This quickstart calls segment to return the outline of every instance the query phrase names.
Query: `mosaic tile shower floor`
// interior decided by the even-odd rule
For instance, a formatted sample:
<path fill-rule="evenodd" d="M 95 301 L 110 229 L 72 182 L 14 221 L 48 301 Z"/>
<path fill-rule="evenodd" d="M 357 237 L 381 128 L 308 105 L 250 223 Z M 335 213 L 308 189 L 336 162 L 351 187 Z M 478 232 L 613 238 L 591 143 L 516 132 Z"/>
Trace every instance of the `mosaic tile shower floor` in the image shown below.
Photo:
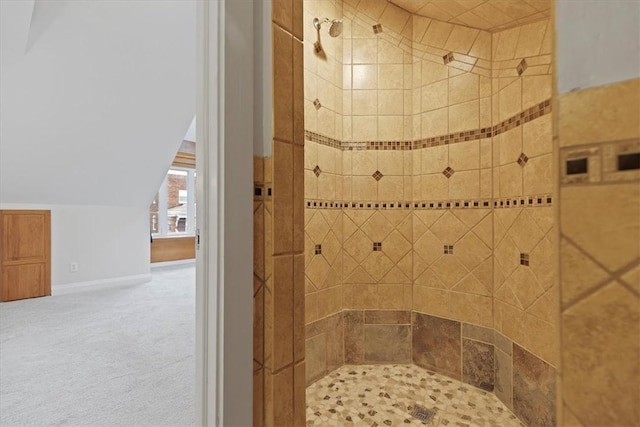
<path fill-rule="evenodd" d="M 346 365 L 331 373 L 310 386 L 306 389 L 307 409 L 307 426 L 435 426 L 468 427 L 478 426 L 519 427 L 523 426 L 511 411 L 494 395 L 474 387 L 424 369 L 411 365 Z"/>

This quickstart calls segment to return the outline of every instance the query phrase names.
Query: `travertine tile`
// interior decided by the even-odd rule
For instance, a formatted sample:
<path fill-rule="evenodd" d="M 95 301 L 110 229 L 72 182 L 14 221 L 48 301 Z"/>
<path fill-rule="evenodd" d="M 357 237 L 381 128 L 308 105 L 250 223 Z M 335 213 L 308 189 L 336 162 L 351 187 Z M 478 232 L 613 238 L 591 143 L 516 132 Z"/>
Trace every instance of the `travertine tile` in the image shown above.
<path fill-rule="evenodd" d="M 433 20 L 429 26 L 422 40 L 428 40 L 428 45 L 439 48 L 443 48 L 448 38 L 454 27 L 454 25 L 447 23 L 435 20 Z"/>
<path fill-rule="evenodd" d="M 548 22 L 545 20 L 522 26 L 515 53 L 515 58 L 521 58 L 535 56 L 539 54 L 542 47 L 542 43 L 546 30 Z"/>
<path fill-rule="evenodd" d="M 424 112 L 434 110 L 445 107 L 449 104 L 448 97 L 449 90 L 448 88 L 448 80 L 443 80 L 423 86 L 421 89 L 421 111 Z"/>
<path fill-rule="evenodd" d="M 411 329 L 410 325 L 372 325 L 364 324 L 364 359 L 365 363 L 407 363 L 411 361 Z"/>
<path fill-rule="evenodd" d="M 479 98 L 479 83 L 480 79 L 478 75 L 471 73 L 466 73 L 453 77 L 448 80 L 449 84 L 449 102 L 451 105 L 470 101 Z"/>
<path fill-rule="evenodd" d="M 404 69 L 403 65 L 399 64 L 378 64 L 378 89 L 403 89 L 404 79 Z"/>
<path fill-rule="evenodd" d="M 273 360 L 272 364 L 274 371 L 282 368 L 293 362 L 293 264 L 293 256 L 273 256 L 274 279 L 273 288 L 274 301 L 273 310 L 273 343 Z"/>
<path fill-rule="evenodd" d="M 412 338 L 413 342 L 413 362 L 417 365 L 438 371 L 453 378 L 460 379 L 462 374 L 461 345 L 461 326 L 458 322 L 414 312 L 412 316 L 413 324 Z"/>
<path fill-rule="evenodd" d="M 304 264 L 305 258 L 304 254 L 293 256 L 293 287 L 293 352 L 294 362 L 299 362 L 305 359 L 305 315 L 304 311 L 305 305 L 305 268 Z"/>
<path fill-rule="evenodd" d="M 293 0 L 275 0 L 272 4 L 272 17 L 273 21 L 289 33 L 293 34 Z M 300 18 L 301 21 L 301 15 Z"/>
<path fill-rule="evenodd" d="M 508 408 L 513 409 L 513 397 L 512 393 L 513 381 L 513 371 L 511 354 L 506 353 L 496 347 L 495 350 L 495 365 L 494 369 L 495 380 L 494 393 Z"/>
<path fill-rule="evenodd" d="M 494 345 L 468 339 L 462 339 L 463 347 L 462 346 L 463 355 L 463 381 L 487 391 L 493 391 L 495 382 L 494 379 Z"/>
<path fill-rule="evenodd" d="M 494 340 L 494 333 L 493 329 L 465 323 L 462 323 L 462 335 L 463 337 L 472 339 L 476 341 L 481 341 L 486 343 L 493 344 Z"/>
<path fill-rule="evenodd" d="M 454 199 L 476 199 L 480 197 L 480 170 L 470 170 L 468 171 L 459 171 L 449 178 L 449 198 Z"/>
<path fill-rule="evenodd" d="M 411 324 L 411 316 L 409 311 L 401 311 L 395 310 L 391 311 L 381 310 L 368 310 L 364 312 L 366 324 Z"/>
<path fill-rule="evenodd" d="M 282 141 L 293 142 L 293 104 L 291 101 L 293 98 L 293 38 L 290 33 L 286 32 L 275 24 L 272 25 L 273 45 L 273 102 L 274 106 L 273 115 L 273 133 L 274 137 Z M 283 0 L 290 4 L 292 0 Z"/>
<path fill-rule="evenodd" d="M 640 224 L 637 220 L 640 216 L 640 204 L 628 202 L 632 200 L 637 200 L 640 193 L 637 185 L 633 183 L 595 186 L 573 186 L 561 188 L 561 232 L 575 243 L 585 252 L 604 267 L 614 271 L 628 264 L 640 255 L 640 244 L 638 240 L 640 233 Z"/>
<path fill-rule="evenodd" d="M 457 132 L 475 129 L 479 127 L 479 103 L 477 100 L 450 106 L 449 109 L 449 132 Z"/>
<path fill-rule="evenodd" d="M 412 16 L 407 11 L 391 3 L 387 3 L 387 6 L 382 14 L 380 18 L 380 23 L 384 26 L 397 33 L 401 33 L 409 21 Z"/>
<path fill-rule="evenodd" d="M 563 94 L 559 96 L 558 122 L 559 142 L 561 147 L 587 144 L 597 142 L 622 140 L 640 137 L 640 78 L 617 83 Z"/>
<path fill-rule="evenodd" d="M 295 365 L 293 369 L 293 373 L 294 377 L 293 382 L 293 421 L 295 425 L 304 425 L 306 418 L 306 363 L 303 361 Z"/>
<path fill-rule="evenodd" d="M 273 415 L 273 425 L 286 425 L 293 420 L 294 414 L 294 395 L 293 397 L 294 384 L 293 365 L 273 375 L 273 392 L 270 398 L 272 399 Z"/>
<path fill-rule="evenodd" d="M 556 386 L 555 369 L 521 347 L 514 344 L 513 355 L 513 403 L 514 411 L 527 425 L 546 426 L 556 426 L 556 420 Z"/>
<path fill-rule="evenodd" d="M 637 296 L 614 281 L 563 312 L 563 396 L 566 403 L 573 411 L 584 415 L 584 419 L 589 421 L 590 425 L 636 425 L 640 420 L 637 404 L 640 387 L 637 381 L 631 380 L 639 376 L 637 361 L 640 357 L 640 345 L 638 339 L 640 335 L 640 303 Z"/>

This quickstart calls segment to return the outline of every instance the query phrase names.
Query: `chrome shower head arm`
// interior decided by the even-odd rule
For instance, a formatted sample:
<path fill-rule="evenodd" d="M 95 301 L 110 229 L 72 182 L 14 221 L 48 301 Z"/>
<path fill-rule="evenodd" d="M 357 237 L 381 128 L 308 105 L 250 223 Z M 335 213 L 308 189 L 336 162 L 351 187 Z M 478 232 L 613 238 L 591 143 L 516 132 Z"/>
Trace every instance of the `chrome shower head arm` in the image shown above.
<path fill-rule="evenodd" d="M 314 28 L 319 31 L 321 29 L 321 25 L 325 23 L 330 22 L 330 20 L 329 18 L 325 18 L 321 20 L 317 18 L 314 18 L 313 21 Z"/>

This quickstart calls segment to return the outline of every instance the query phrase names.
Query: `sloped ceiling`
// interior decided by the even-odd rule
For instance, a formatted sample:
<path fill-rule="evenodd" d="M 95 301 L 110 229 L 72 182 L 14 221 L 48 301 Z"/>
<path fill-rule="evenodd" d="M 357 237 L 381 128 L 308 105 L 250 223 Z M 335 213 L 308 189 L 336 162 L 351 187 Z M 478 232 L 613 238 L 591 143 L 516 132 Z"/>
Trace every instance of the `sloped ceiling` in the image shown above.
<path fill-rule="evenodd" d="M 491 31 L 496 31 L 539 20 L 550 16 L 551 10 L 551 0 L 388 0 L 414 14 L 438 20 Z"/>
<path fill-rule="evenodd" d="M 0 0 L 3 44 L 0 53 L 0 202 L 128 206 L 148 206 L 159 186 L 195 114 L 195 1 L 36 1 L 30 14 L 24 1 Z M 7 28 L 4 22 L 20 22 Z"/>

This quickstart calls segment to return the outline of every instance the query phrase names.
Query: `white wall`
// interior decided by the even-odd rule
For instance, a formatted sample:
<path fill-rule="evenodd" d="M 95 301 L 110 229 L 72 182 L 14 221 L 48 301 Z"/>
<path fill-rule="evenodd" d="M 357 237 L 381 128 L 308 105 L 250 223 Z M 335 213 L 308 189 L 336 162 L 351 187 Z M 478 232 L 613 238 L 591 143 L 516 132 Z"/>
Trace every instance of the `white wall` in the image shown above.
<path fill-rule="evenodd" d="M 145 281 L 150 273 L 150 255 L 148 213 L 148 208 L 57 205 L 0 204 L 1 209 L 51 209 L 52 282 L 53 294 L 63 285 L 81 282 L 91 282 L 112 279 L 122 280 L 131 279 Z M 69 270 L 69 262 L 78 262 L 79 271 L 72 274 Z"/>
<path fill-rule="evenodd" d="M 597 86 L 640 77 L 640 0 L 557 0 L 558 89 L 560 93 Z"/>
<path fill-rule="evenodd" d="M 1 23 L 19 21 L 23 24 L 2 28 L 2 39 L 25 38 L 24 31 L 28 31 L 28 44 L 22 51 L 2 42 L 0 54 L 0 203 L 13 203 L 124 206 L 148 206 L 159 186 L 195 115 L 195 1 L 78 1 L 74 0 L 36 1 L 30 25 L 24 23 L 25 8 L 9 7 L 16 3 L 0 0 Z"/>

